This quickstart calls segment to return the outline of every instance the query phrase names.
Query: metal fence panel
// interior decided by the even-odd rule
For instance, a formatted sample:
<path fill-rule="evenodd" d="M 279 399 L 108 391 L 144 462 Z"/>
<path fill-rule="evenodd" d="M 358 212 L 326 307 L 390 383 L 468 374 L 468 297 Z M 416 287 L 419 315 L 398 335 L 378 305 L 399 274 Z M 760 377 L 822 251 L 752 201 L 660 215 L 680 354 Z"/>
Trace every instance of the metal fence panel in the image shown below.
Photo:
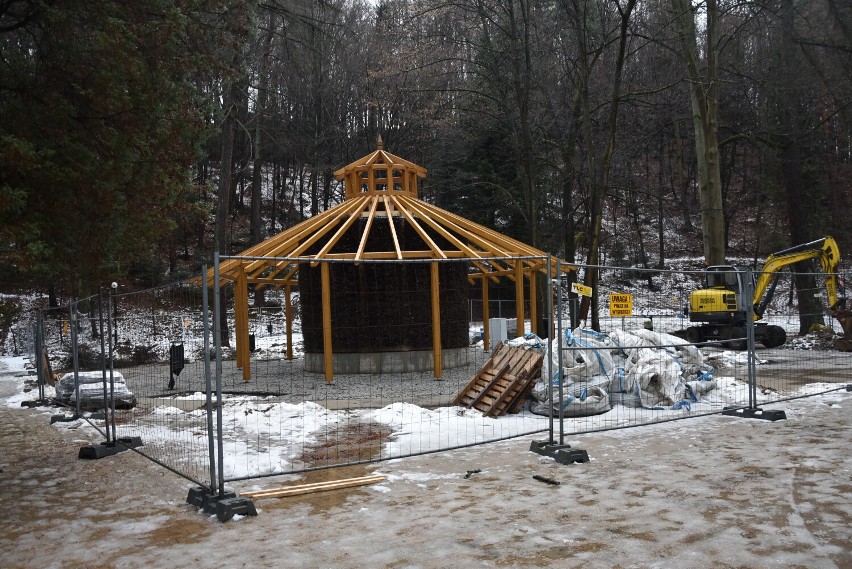
<path fill-rule="evenodd" d="M 224 482 L 430 453 L 547 431 L 551 441 L 562 443 L 567 435 L 684 419 L 744 407 L 753 407 L 845 387 L 850 378 L 852 352 L 837 351 L 835 341 L 843 331 L 828 313 L 823 274 L 805 280 L 784 272 L 762 319 L 733 337 L 710 342 L 689 342 L 681 338 L 691 323 L 685 309 L 690 293 L 701 286 L 702 272 L 596 267 L 600 280 L 594 292 L 571 284 L 582 281 L 587 266 L 563 278 L 541 279 L 535 292 L 509 284 L 468 283 L 470 260 L 447 260 L 435 271 L 425 262 L 404 270 L 379 263 L 329 262 L 330 304 L 317 295 L 315 275 L 306 269 L 299 284 L 255 293 L 236 291 L 232 283 L 210 292 L 197 284 L 183 283 L 86 299 L 40 313 L 41 326 L 19 325 L 22 350 L 39 341 L 47 350 L 53 374 L 95 373 L 103 390 L 108 379 L 116 412 L 99 419 L 79 403 L 80 384 L 75 383 L 77 398 L 65 402 L 112 439 L 140 437 L 143 445 L 135 450 L 204 487 L 222 489 Z M 492 379 L 509 371 L 494 369 L 482 376 L 502 331 L 511 345 L 542 355 L 541 377 L 517 411 L 497 417 L 457 404 L 474 376 Z M 788 341 L 780 347 L 742 349 L 758 326 L 783 327 Z M 441 370 L 434 371 L 432 284 L 435 273 L 440 279 Z M 324 319 L 330 315 L 333 374 L 326 374 Z M 818 295 L 819 314 L 799 313 L 801 295 Z M 238 330 L 247 332 L 248 349 L 245 361 L 236 349 Z M 235 297 L 249 300 L 247 314 L 235 310 Z M 802 322 L 820 318 L 823 322 L 801 333 Z M 123 388 L 133 396 L 132 404 L 122 405 Z M 521 327 L 515 315 L 520 300 L 524 309 Z M 531 324 L 534 293 L 539 319 Z"/>
<path fill-rule="evenodd" d="M 466 278 L 468 260 L 441 262 L 441 295 L 442 373 L 436 379 L 432 365 L 432 326 L 429 297 L 429 265 L 422 263 L 405 271 L 383 269 L 382 263 L 335 263 L 331 271 L 334 368 L 333 381 L 327 381 L 324 373 L 321 304 L 305 283 L 312 278 L 300 273 L 300 289 L 287 296 L 283 290 L 267 291 L 265 306 L 253 306 L 247 314 L 251 348 L 249 380 L 237 360 L 232 301 L 235 295 L 232 285 L 223 288 L 222 293 L 229 301 L 227 344 L 221 350 L 224 476 L 228 481 L 422 454 L 488 442 L 547 430 L 548 419 L 525 410 L 495 419 L 451 404 L 490 356 L 482 340 L 483 323 L 469 318 L 471 287 Z M 288 338 L 287 307 L 294 316 Z M 531 326 L 527 312 L 526 331 Z"/>
<path fill-rule="evenodd" d="M 112 369 L 110 373 L 120 390 L 123 384 L 133 396 L 133 405 L 123 405 L 120 395 L 116 394 L 115 435 L 118 439 L 140 437 L 143 445 L 136 450 L 198 484 L 211 487 L 207 398 L 205 379 L 205 313 L 202 308 L 203 288 L 195 284 L 178 283 L 141 291 L 111 294 L 109 300 L 109 326 Z"/>

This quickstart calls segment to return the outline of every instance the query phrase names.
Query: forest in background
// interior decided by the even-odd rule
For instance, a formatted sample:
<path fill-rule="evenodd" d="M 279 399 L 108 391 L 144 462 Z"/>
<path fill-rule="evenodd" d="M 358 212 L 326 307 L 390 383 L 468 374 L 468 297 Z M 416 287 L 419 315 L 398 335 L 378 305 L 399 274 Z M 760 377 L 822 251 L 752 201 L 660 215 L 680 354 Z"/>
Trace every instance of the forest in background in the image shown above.
<path fill-rule="evenodd" d="M 380 135 L 387 150 L 429 169 L 421 198 L 571 261 L 662 268 L 672 256 L 715 258 L 733 254 L 757 259 L 786 246 L 833 234 L 843 252 L 852 250 L 852 130 L 852 4 L 839 0 L 790 1 L 668 0 L 145 0 L 0 0 L 0 282 L 80 297 L 113 280 L 124 279 L 143 287 L 192 275 L 214 252 L 235 253 L 342 201 L 342 189 L 331 172 L 374 150 Z"/>

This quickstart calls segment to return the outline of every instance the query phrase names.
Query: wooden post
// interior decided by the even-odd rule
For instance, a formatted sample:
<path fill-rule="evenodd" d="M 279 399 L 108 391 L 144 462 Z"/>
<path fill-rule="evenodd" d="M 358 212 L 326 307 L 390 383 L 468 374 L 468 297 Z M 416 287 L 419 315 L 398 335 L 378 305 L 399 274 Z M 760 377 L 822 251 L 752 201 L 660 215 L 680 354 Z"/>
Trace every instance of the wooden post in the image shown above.
<path fill-rule="evenodd" d="M 538 334 L 537 325 L 538 327 L 537 287 L 537 274 L 535 270 L 531 270 L 529 274 L 529 279 L 530 283 L 529 286 L 530 312 L 531 332 L 537 334 Z"/>
<path fill-rule="evenodd" d="M 439 264 L 436 262 L 431 262 L 431 293 L 432 315 L 433 343 L 434 378 L 442 378 L 441 328 L 440 308 L 439 287 Z"/>
<path fill-rule="evenodd" d="M 523 336 L 525 331 L 524 308 L 524 274 L 522 261 L 517 261 L 515 265 L 516 302 L 516 314 L 517 328 L 516 332 L 517 336 Z"/>
<path fill-rule="evenodd" d="M 323 335 L 324 373 L 325 380 L 329 383 L 333 382 L 333 362 L 332 341 L 331 298 L 330 287 L 329 262 L 321 262 L 321 285 L 322 307 Z"/>
<path fill-rule="evenodd" d="M 483 306 L 482 310 L 483 324 L 483 331 L 484 351 L 490 351 L 490 326 L 489 319 L 490 321 L 489 306 L 489 291 L 488 278 L 487 274 L 483 273 L 482 280 L 482 290 Z"/>
<path fill-rule="evenodd" d="M 241 291 L 242 293 L 241 280 L 244 274 L 241 271 L 234 282 L 234 312 L 235 340 L 236 344 L 235 347 L 236 365 L 238 369 L 242 369 L 244 365 L 243 359 L 241 334 L 242 324 L 241 320 L 242 314 L 238 307 L 242 304 Z"/>
<path fill-rule="evenodd" d="M 251 381 L 251 371 L 249 337 L 248 298 L 248 291 L 247 278 L 245 272 L 241 270 L 235 284 L 235 314 L 237 363 L 242 369 L 242 376 L 244 381 Z"/>
<path fill-rule="evenodd" d="M 287 346 L 287 360 L 293 360 L 292 339 L 292 324 L 293 318 L 291 302 L 291 285 L 287 284 L 285 287 L 285 314 Z"/>

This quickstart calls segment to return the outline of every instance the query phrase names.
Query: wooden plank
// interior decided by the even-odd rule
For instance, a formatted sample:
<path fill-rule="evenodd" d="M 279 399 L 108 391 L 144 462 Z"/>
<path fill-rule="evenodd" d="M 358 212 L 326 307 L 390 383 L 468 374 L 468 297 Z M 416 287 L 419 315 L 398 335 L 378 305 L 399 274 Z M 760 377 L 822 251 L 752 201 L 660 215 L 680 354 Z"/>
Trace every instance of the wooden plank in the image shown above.
<path fill-rule="evenodd" d="M 493 369 L 493 360 L 496 354 L 500 351 L 503 344 L 501 343 L 497 345 L 491 357 L 486 362 L 481 370 L 474 375 L 468 383 L 452 401 L 451 405 L 458 405 L 462 399 L 463 396 L 472 390 L 483 371 L 489 368 Z"/>
<path fill-rule="evenodd" d="M 331 383 L 333 379 L 332 327 L 331 310 L 330 275 L 328 262 L 321 263 L 321 288 L 322 310 L 323 338 L 324 370 L 324 378 L 327 383 Z"/>
<path fill-rule="evenodd" d="M 291 296 L 292 288 L 290 284 L 287 284 L 285 288 L 285 321 L 287 344 L 287 360 L 290 361 L 293 359 L 293 313 Z"/>
<path fill-rule="evenodd" d="M 365 249 L 366 244 L 374 219 L 379 200 L 374 196 L 371 200 L 370 208 L 362 235 L 355 257 L 357 259 L 361 259 Z"/>
<path fill-rule="evenodd" d="M 439 266 L 437 262 L 432 262 L 430 268 L 431 278 L 430 282 L 431 288 L 432 330 L 433 350 L 433 376 L 437 379 L 442 377 L 442 361 L 440 299 L 439 289 L 440 285 L 439 278 Z"/>
<path fill-rule="evenodd" d="M 408 210 L 398 197 L 394 196 L 391 196 L 391 200 L 400 212 L 408 221 L 411 226 L 420 237 L 427 245 L 432 252 L 432 256 L 438 258 L 447 259 L 446 255 L 443 251 L 432 239 L 422 227 L 417 220 Z"/>
<path fill-rule="evenodd" d="M 396 254 L 396 258 L 400 260 L 403 258 L 398 238 L 393 220 L 392 209 L 388 196 L 384 195 L 382 199 L 386 212 L 393 243 Z"/>
<path fill-rule="evenodd" d="M 453 404 L 474 408 L 482 412 L 487 416 L 497 417 L 508 412 L 515 412 L 531 389 L 540 372 L 543 361 L 543 355 L 534 351 L 507 346 L 501 344 L 479 372 L 473 376 L 470 382 L 453 400 Z"/>
<path fill-rule="evenodd" d="M 479 409 L 487 416 L 496 417 L 504 414 L 498 411 L 504 411 L 507 407 L 506 399 L 511 390 L 518 383 L 516 379 L 509 388 L 501 392 L 495 397 L 490 405 L 485 409 Z"/>
<path fill-rule="evenodd" d="M 543 356 L 538 358 L 533 359 L 531 367 L 525 371 L 526 377 L 526 382 L 524 387 L 518 390 L 518 392 L 513 396 L 512 401 L 507 408 L 507 412 L 512 413 L 516 413 L 520 411 L 520 407 L 527 396 L 532 389 L 536 380 L 540 375 L 543 364 Z"/>
<path fill-rule="evenodd" d="M 369 476 L 316 483 L 281 487 L 280 488 L 240 493 L 242 496 L 254 499 L 272 498 L 276 498 L 313 493 L 355 487 L 369 485 L 384 481 L 386 478 L 382 475 L 372 475 Z"/>
<path fill-rule="evenodd" d="M 473 401 L 470 405 L 474 408 L 478 402 L 479 403 L 486 394 L 490 395 L 490 391 L 494 385 L 510 368 L 505 364 L 496 374 L 493 379 L 489 382 L 487 384 Z"/>

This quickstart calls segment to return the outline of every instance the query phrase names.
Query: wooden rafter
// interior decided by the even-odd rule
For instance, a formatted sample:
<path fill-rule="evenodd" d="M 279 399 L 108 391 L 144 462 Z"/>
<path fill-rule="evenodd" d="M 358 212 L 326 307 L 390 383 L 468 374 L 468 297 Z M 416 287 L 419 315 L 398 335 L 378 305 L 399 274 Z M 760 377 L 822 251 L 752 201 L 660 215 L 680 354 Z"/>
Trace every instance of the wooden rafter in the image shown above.
<path fill-rule="evenodd" d="M 388 213 L 387 217 L 393 242 L 395 249 L 396 254 L 396 258 L 401 260 L 403 258 L 398 238 L 392 216 L 390 214 L 390 210 L 389 201 L 387 196 L 382 196 L 383 204 L 384 202 L 385 209 Z"/>
<path fill-rule="evenodd" d="M 355 259 L 361 259 L 370 233 L 379 201 L 378 199 L 371 199 L 370 206 L 367 216 L 363 233 L 359 243 L 359 245 L 355 255 Z"/>
<path fill-rule="evenodd" d="M 294 284 L 299 263 L 306 262 L 315 265 L 320 259 L 345 259 L 359 261 L 397 259 L 469 259 L 476 272 L 470 274 L 468 279 L 487 278 L 497 283 L 501 278 L 516 282 L 518 273 L 516 265 L 519 261 L 523 266 L 522 274 L 546 271 L 545 252 L 416 198 L 416 179 L 425 177 L 425 169 L 385 151 L 380 144 L 378 149 L 364 158 L 336 171 L 335 175 L 347 183 L 346 199 L 343 203 L 243 251 L 240 256 L 254 259 L 227 258 L 220 266 L 220 284 L 235 281 L 242 271 L 249 283 L 282 286 L 287 283 Z M 387 251 L 369 251 L 367 247 L 376 218 L 386 216 L 393 248 Z M 394 220 L 401 218 L 406 221 L 427 246 L 426 250 L 403 250 Z M 360 218 L 364 220 L 357 251 L 331 253 L 335 246 Z M 362 192 L 361 183 L 375 190 L 377 182 L 382 191 Z M 440 247 L 433 238 L 439 235 L 449 247 Z M 575 270 L 574 266 L 566 264 L 560 268 L 560 273 Z M 315 245 L 319 247 L 319 252 L 306 255 L 306 251 Z M 212 284 L 212 269 L 208 277 L 208 284 Z M 552 268 L 551 275 L 556 275 L 556 268 Z M 255 257 L 269 257 L 268 261 Z"/>
<path fill-rule="evenodd" d="M 399 210 L 419 235 L 429 247 L 432 252 L 433 257 L 447 259 L 447 256 L 422 227 L 414 216 L 409 212 L 407 208 L 400 206 L 398 198 L 394 197 L 390 197 Z"/>
<path fill-rule="evenodd" d="M 323 337 L 323 363 L 327 382 L 333 380 L 331 289 L 338 284 L 331 281 L 329 263 L 322 261 L 341 260 L 360 262 L 374 260 L 429 261 L 434 367 L 436 377 L 440 377 L 442 366 L 440 327 L 439 260 L 462 259 L 471 263 L 467 281 L 473 283 L 479 278 L 485 305 L 483 314 L 487 315 L 489 281 L 508 280 L 514 282 L 519 330 L 523 330 L 525 317 L 536 321 L 538 294 L 534 287 L 536 273 L 547 272 L 547 253 L 421 200 L 417 198 L 419 180 L 426 177 L 426 169 L 385 151 L 380 140 L 377 150 L 333 174 L 345 183 L 344 202 L 271 237 L 222 262 L 219 267 L 219 286 L 234 282 L 236 303 L 240 305 L 236 313 L 237 359 L 246 380 L 250 378 L 251 370 L 248 346 L 248 285 L 267 285 L 286 290 L 286 307 L 288 359 L 292 358 L 292 320 L 291 293 L 302 264 L 320 265 Z M 377 227 L 376 219 L 386 217 L 390 238 L 371 240 L 371 232 Z M 400 237 L 415 235 L 425 244 L 413 249 L 404 249 Z M 347 242 L 350 232 L 356 232 L 357 248 L 353 251 L 341 250 L 340 243 Z M 524 282 L 527 278 L 531 284 L 529 314 L 524 314 Z M 551 276 L 576 269 L 574 265 L 564 264 L 550 270 Z M 373 242 L 391 241 L 383 250 L 369 250 Z M 206 276 L 207 284 L 213 284 L 214 268 Z M 484 331 L 488 343 L 490 331 L 486 321 Z"/>

